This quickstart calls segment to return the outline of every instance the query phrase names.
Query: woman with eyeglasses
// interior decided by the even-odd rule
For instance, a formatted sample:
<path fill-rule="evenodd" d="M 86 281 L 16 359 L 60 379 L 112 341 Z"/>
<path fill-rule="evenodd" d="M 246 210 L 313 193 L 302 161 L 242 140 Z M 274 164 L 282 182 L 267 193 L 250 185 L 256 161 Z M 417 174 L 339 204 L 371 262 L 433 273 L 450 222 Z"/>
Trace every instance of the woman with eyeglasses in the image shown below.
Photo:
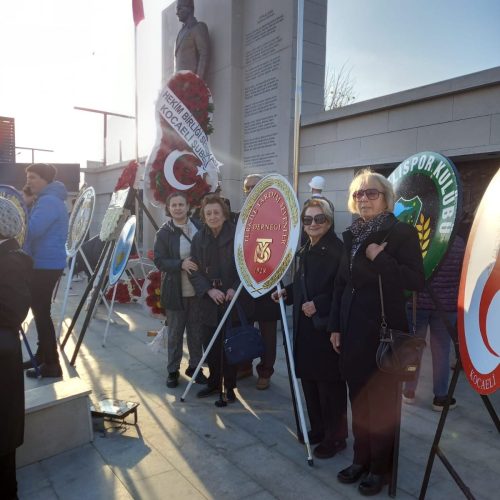
<path fill-rule="evenodd" d="M 234 259 L 234 238 L 235 226 L 229 221 L 230 215 L 229 208 L 223 200 L 216 194 L 209 194 L 203 198 L 200 211 L 201 219 L 204 225 L 196 234 L 192 240 L 191 251 L 192 262 L 196 264 L 189 277 L 197 296 L 201 298 L 199 312 L 203 329 L 204 345 L 206 349 L 224 313 L 225 308 L 232 299 L 239 284 L 239 280 Z M 210 374 L 208 380 L 208 385 L 197 393 L 197 397 L 202 398 L 217 393 L 222 390 L 221 383 L 223 377 L 227 401 L 231 403 L 236 401 L 236 396 L 234 390 L 236 386 L 236 365 L 229 365 L 222 350 L 223 334 L 222 331 L 218 336 L 207 357 Z M 247 307 L 245 313 L 250 312 Z"/>
<path fill-rule="evenodd" d="M 343 245 L 333 230 L 333 213 L 327 201 L 320 198 L 312 198 L 305 203 L 301 216 L 304 229 L 308 237 L 308 242 L 298 251 L 296 271 L 293 282 L 281 292 L 287 304 L 293 304 L 293 350 L 296 374 L 301 380 L 307 407 L 311 429 L 308 434 L 310 443 L 319 445 L 312 451 L 317 458 L 324 459 L 332 457 L 339 451 L 346 447 L 347 429 L 347 394 L 345 382 L 341 378 L 338 365 L 339 357 L 331 348 L 327 326 L 332 297 L 334 281 L 341 258 Z M 273 292 L 273 300 L 279 300 L 278 292 Z"/>
<path fill-rule="evenodd" d="M 388 480 L 391 470 L 397 415 L 397 405 L 402 404 L 397 399 L 397 379 L 379 371 L 376 364 L 376 358 L 381 322 L 381 305 L 379 287 L 379 276 L 381 277 L 386 318 L 389 328 L 409 331 L 405 308 L 404 290 L 420 290 L 424 284 L 424 272 L 421 252 L 417 232 L 412 226 L 398 221 L 392 212 L 394 205 L 394 193 L 391 183 L 383 176 L 368 169 L 360 172 L 351 183 L 349 190 L 348 208 L 351 212 L 360 216 L 343 234 L 345 250 L 335 284 L 328 330 L 331 334 L 332 349 L 340 355 L 340 370 L 348 385 L 352 414 L 352 429 L 354 437 L 354 456 L 352 465 L 340 471 L 336 477 L 343 483 L 355 483 L 363 477 L 358 489 L 361 494 L 369 496 L 379 493 Z"/>

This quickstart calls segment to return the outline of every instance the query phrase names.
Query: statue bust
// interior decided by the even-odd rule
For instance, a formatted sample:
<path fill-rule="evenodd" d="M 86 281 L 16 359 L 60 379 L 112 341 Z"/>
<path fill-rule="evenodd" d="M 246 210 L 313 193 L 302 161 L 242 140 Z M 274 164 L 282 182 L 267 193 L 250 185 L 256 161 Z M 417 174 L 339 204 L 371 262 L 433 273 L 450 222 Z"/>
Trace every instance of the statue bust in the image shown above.
<path fill-rule="evenodd" d="M 183 25 L 177 36 L 175 47 L 175 71 L 189 70 L 195 73 L 204 80 L 206 76 L 210 53 L 210 43 L 207 25 L 202 22 L 198 22 L 194 15 L 194 5 L 193 0 L 177 0 L 176 9 L 176 13 L 179 20 Z"/>

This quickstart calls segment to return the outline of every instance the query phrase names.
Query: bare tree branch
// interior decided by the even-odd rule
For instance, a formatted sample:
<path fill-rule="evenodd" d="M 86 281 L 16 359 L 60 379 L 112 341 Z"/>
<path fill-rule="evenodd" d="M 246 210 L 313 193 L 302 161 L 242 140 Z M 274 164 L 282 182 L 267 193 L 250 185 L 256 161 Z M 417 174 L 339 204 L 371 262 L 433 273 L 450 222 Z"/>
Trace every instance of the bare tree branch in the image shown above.
<path fill-rule="evenodd" d="M 351 72 L 352 68 L 348 67 L 346 61 L 340 68 L 339 70 L 329 66 L 326 67 L 325 77 L 324 100 L 325 109 L 328 110 L 341 107 L 350 104 L 356 99 L 355 84 L 355 79 L 352 77 Z"/>

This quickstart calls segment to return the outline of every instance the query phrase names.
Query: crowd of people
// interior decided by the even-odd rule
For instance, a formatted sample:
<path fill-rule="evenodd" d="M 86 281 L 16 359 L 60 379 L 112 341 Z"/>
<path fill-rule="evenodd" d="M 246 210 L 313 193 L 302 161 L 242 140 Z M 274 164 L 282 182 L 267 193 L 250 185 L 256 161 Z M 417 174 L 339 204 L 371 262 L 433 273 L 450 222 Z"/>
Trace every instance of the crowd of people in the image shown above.
<path fill-rule="evenodd" d="M 349 188 L 348 209 L 356 217 L 339 239 L 335 231 L 333 203 L 323 195 L 324 179 L 316 176 L 310 182 L 311 196 L 302 207 L 303 239 L 298 251 L 291 283 L 254 301 L 243 289 L 237 301 L 250 323 L 258 323 L 265 350 L 256 366 L 258 390 L 268 390 L 274 370 L 280 295 L 292 308 L 294 373 L 301 381 L 310 427 L 308 438 L 316 458 L 327 459 L 345 448 L 348 435 L 347 398 L 351 405 L 354 446 L 353 464 L 337 473 L 341 483 L 357 483 L 360 494 L 373 495 L 381 491 L 390 476 L 398 412 L 398 380 L 378 369 L 375 361 L 381 320 L 379 280 L 382 284 L 386 318 L 390 327 L 409 332 L 409 314 L 405 290 L 422 291 L 425 279 L 417 230 L 394 217 L 394 192 L 389 180 L 379 174 L 366 169 L 354 178 Z M 0 198 L 0 254 L 1 278 L 0 353 L 0 370 L 14 382 L 9 390 L 18 402 L 7 413 L 8 439 L 0 440 L 0 470 L 10 471 L 10 478 L 0 481 L 15 491 L 15 449 L 22 441 L 23 367 L 28 377 L 37 377 L 32 363 L 37 363 L 41 377 L 61 377 L 54 325 L 50 314 L 52 292 L 66 265 L 65 245 L 69 220 L 65 205 L 66 189 L 56 179 L 57 171 L 52 165 L 34 164 L 26 168 L 27 180 L 24 195 L 30 207 L 24 253 L 14 239 L 19 231 L 10 201 Z M 175 192 L 165 202 L 166 221 L 155 235 L 154 263 L 162 273 L 161 301 L 166 313 L 168 329 L 167 387 L 174 390 L 179 384 L 185 333 L 189 355 L 185 376 L 192 377 L 239 284 L 234 257 L 235 226 L 238 216 L 218 193 L 206 195 L 193 216 L 185 193 Z M 237 401 L 236 379 L 253 374 L 252 359 L 237 366 L 229 363 L 223 349 L 224 333 L 218 336 L 207 356 L 208 371 L 199 370 L 194 382 L 200 386 L 196 396 L 202 398 L 218 394 L 230 403 Z M 447 392 L 450 342 L 432 299 L 420 293 L 417 334 L 424 337 L 430 324 L 434 375 L 435 409 L 441 409 Z M 33 360 L 22 362 L 18 333 L 29 307 L 33 310 L 39 345 Z M 442 294 L 439 283 L 453 274 L 457 277 L 465 243 L 457 239 L 435 283 L 438 294 Z M 443 298 L 448 322 L 455 322 L 456 297 Z M 262 177 L 255 173 L 244 179 L 243 190 L 247 196 Z M 405 384 L 404 400 L 414 402 L 417 380 Z"/>

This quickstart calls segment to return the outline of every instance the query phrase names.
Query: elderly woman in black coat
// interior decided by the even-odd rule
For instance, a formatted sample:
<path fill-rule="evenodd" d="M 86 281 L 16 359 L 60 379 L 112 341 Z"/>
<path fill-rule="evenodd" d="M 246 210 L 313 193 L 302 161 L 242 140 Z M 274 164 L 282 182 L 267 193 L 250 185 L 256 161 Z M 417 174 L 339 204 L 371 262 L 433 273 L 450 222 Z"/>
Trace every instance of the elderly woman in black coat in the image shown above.
<path fill-rule="evenodd" d="M 24 380 L 21 349 L 19 337 L 19 329 L 29 310 L 31 300 L 30 291 L 30 280 L 32 269 L 32 259 L 22 251 L 14 238 L 20 233 L 22 226 L 21 216 L 12 202 L 4 198 L 0 198 L 0 381 L 0 401 L 4 402 L 0 418 L 0 498 L 17 498 L 15 455 L 16 448 L 23 444 L 24 428 Z"/>
<path fill-rule="evenodd" d="M 197 296 L 201 298 L 200 303 L 200 314 L 203 331 L 204 344 L 206 348 L 224 313 L 225 305 L 231 301 L 239 284 L 239 279 L 234 260 L 234 239 L 235 227 L 229 220 L 230 215 L 228 206 L 218 195 L 210 194 L 203 198 L 200 210 L 201 219 L 204 224 L 193 238 L 191 249 L 192 262 L 196 264 L 196 269 L 192 271 L 189 277 Z M 236 365 L 229 365 L 222 352 L 223 336 L 221 332 L 212 347 L 207 357 L 210 373 L 207 387 L 197 393 L 197 397 L 206 397 L 221 390 L 222 373 L 228 402 L 233 402 L 237 399 L 234 391 L 236 384 Z"/>
<path fill-rule="evenodd" d="M 333 213 L 326 199 L 312 198 L 305 203 L 301 216 L 304 229 L 309 239 L 297 254 L 298 263 L 293 283 L 281 291 L 288 305 L 293 304 L 293 350 L 296 374 L 301 380 L 311 427 L 309 438 L 310 444 L 318 444 L 313 453 L 317 458 L 324 459 L 332 457 L 339 451 L 346 447 L 347 429 L 347 394 L 345 382 L 341 378 L 338 365 L 339 357 L 331 348 L 330 337 L 326 328 L 331 304 L 334 281 L 341 258 L 343 245 L 333 230 Z M 278 300 L 279 292 L 273 292 L 273 299 Z"/>
<path fill-rule="evenodd" d="M 340 369 L 347 382 L 352 412 L 352 427 L 354 438 L 354 459 L 352 465 L 338 473 L 338 480 L 343 483 L 355 483 L 367 472 L 369 473 L 359 485 L 360 494 L 373 495 L 381 491 L 391 469 L 397 414 L 397 386 L 398 382 L 393 376 L 379 371 L 376 364 L 376 358 L 381 320 L 381 305 L 379 289 L 379 275 L 382 280 L 386 320 L 390 328 L 409 331 L 405 308 L 404 290 L 420 290 L 424 284 L 423 262 L 417 232 L 409 225 L 398 221 L 392 212 L 394 204 L 394 192 L 389 181 L 380 174 L 364 169 L 350 184 L 348 206 L 351 212 L 361 215 L 343 234 L 345 251 L 336 280 L 328 329 L 331 333 L 332 348 L 340 355 Z"/>

